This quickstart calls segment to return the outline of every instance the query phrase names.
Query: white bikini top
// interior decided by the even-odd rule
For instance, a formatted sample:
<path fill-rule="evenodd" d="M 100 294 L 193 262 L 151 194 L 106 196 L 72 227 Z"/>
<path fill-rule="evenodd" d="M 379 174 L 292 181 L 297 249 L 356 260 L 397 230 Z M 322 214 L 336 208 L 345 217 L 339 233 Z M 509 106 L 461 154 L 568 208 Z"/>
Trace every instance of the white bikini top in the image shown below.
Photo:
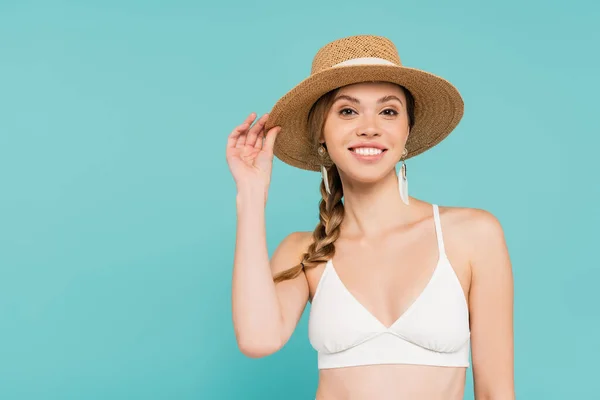
<path fill-rule="evenodd" d="M 391 326 L 387 327 L 366 309 L 347 289 L 337 274 L 331 260 L 327 262 L 316 289 L 311 305 L 309 317 L 309 340 L 314 349 L 318 351 L 318 369 L 378 364 L 412 364 L 463 367 L 469 367 L 470 332 L 468 306 L 459 280 L 445 253 L 438 207 L 434 203 L 433 208 L 439 255 L 439 259 L 432 276 L 423 291 L 409 307 Z"/>

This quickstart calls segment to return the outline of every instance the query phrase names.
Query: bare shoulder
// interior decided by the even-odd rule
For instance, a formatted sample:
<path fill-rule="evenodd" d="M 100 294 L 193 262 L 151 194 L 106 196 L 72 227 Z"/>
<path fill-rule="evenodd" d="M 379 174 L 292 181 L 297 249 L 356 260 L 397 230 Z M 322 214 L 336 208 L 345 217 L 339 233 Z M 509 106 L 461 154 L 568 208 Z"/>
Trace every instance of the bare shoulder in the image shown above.
<path fill-rule="evenodd" d="M 449 224 L 458 229 L 464 235 L 470 239 L 478 241 L 484 238 L 494 237 L 499 238 L 504 235 L 502 226 L 498 218 L 493 214 L 486 210 L 478 208 L 473 208 L 449 206 L 440 206 L 440 215 L 446 218 Z"/>
<path fill-rule="evenodd" d="M 290 232 L 286 237 L 284 237 L 275 250 L 272 257 L 271 264 L 273 273 L 277 273 L 298 264 L 302 261 L 302 256 L 311 242 L 312 238 L 312 232 L 301 231 Z"/>
<path fill-rule="evenodd" d="M 459 235 L 468 252 L 472 268 L 477 264 L 477 261 L 481 261 L 491 257 L 507 253 L 504 230 L 498 218 L 491 212 L 483 209 L 477 208 L 455 207 L 445 206 L 440 208 L 440 214 L 444 216 L 455 233 Z"/>
<path fill-rule="evenodd" d="M 313 232 L 311 231 L 297 231 L 299 232 L 294 232 L 294 233 L 297 237 L 298 242 L 301 247 L 308 247 L 313 240 Z"/>

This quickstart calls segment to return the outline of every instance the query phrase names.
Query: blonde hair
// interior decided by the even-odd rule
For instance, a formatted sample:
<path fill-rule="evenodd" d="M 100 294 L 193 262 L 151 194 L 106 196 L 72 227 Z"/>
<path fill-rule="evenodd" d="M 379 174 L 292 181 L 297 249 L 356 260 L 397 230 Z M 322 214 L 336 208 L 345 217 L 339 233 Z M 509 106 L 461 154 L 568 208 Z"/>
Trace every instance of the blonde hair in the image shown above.
<path fill-rule="evenodd" d="M 300 263 L 275 275 L 273 279 L 275 283 L 295 278 L 305 269 L 313 268 L 331 259 L 335 253 L 335 248 L 334 244 L 340 234 L 340 225 L 344 218 L 343 191 L 341 179 L 336 165 L 326 161 L 325 165 L 331 165 L 326 168 L 331 194 L 327 195 L 324 180 L 321 180 L 320 190 L 322 198 L 319 204 L 319 222 L 313 232 L 313 241 L 303 255 Z M 316 147 L 322 135 L 326 119 L 336 95 L 341 88 L 337 88 L 323 95 L 313 105 L 308 115 L 309 136 L 313 141 Z M 412 130 L 414 123 L 414 98 L 406 88 L 399 86 L 404 92 L 407 102 L 406 106 L 409 120 L 409 126 Z"/>

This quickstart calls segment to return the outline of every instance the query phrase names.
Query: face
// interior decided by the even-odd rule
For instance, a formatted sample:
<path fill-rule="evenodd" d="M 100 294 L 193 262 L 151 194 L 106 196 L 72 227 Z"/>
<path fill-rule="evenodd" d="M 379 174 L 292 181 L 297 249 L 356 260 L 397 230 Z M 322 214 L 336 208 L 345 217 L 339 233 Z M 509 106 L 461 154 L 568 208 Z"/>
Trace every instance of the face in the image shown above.
<path fill-rule="evenodd" d="M 339 90 L 326 117 L 321 143 L 325 142 L 330 157 L 341 173 L 361 182 L 375 182 L 395 168 L 396 164 L 401 158 L 409 132 L 409 120 L 406 107 L 406 98 L 401 88 L 395 84 L 382 82 L 367 82 L 345 86 Z"/>

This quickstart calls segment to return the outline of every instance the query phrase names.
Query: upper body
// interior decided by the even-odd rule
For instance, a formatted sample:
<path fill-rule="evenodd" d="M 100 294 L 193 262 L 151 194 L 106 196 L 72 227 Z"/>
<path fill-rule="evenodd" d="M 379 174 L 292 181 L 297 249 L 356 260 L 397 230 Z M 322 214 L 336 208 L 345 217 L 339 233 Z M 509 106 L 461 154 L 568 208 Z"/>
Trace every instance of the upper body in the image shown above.
<path fill-rule="evenodd" d="M 462 399 L 466 369 L 472 364 L 476 400 L 514 398 L 513 365 L 513 288 L 511 267 L 503 231 L 498 219 L 489 212 L 476 208 L 438 207 L 410 196 L 410 202 L 398 195 L 399 182 L 394 167 L 406 152 L 406 144 L 415 120 L 413 96 L 404 88 L 390 82 L 364 82 L 341 87 L 319 98 L 309 117 L 312 133 L 332 163 L 322 182 L 318 224 L 313 232 L 294 232 L 281 241 L 269 261 L 265 251 L 263 211 L 257 209 L 266 199 L 266 186 L 247 185 L 250 179 L 269 181 L 274 131 L 267 133 L 263 146 L 269 151 L 256 158 L 261 146 L 257 139 L 266 119 L 259 119 L 258 127 L 249 130 L 241 145 L 238 139 L 248 128 L 247 122 L 230 136 L 229 151 L 237 155 L 232 170 L 245 168 L 242 161 L 251 166 L 237 173 L 240 222 L 233 278 L 233 320 L 239 347 L 246 356 L 261 357 L 274 353 L 283 347 L 292 335 L 307 305 L 312 301 L 309 322 L 309 338 L 318 355 L 319 379 L 316 399 L 410 399 L 415 400 Z M 356 151 L 360 146 L 382 150 Z M 258 168 L 252 163 L 255 158 L 264 166 Z"/>
<path fill-rule="evenodd" d="M 359 303 L 386 327 L 393 325 L 422 295 L 440 264 L 439 250 L 431 205 L 411 198 L 417 213 L 411 221 L 398 223 L 382 236 L 356 237 L 341 235 L 336 241 L 336 254 L 331 263 L 324 263 L 289 281 L 280 283 L 279 293 L 288 311 L 286 339 L 291 334 L 305 307 L 306 301 L 311 302 L 309 325 L 312 321 L 319 297 L 314 298 L 325 272 L 343 284 L 358 303 L 339 312 L 347 312 Z M 439 207 L 443 236 L 445 256 L 454 272 L 468 309 L 470 338 L 470 344 L 476 399 L 509 399 L 514 397 L 513 371 L 512 312 L 511 273 L 502 229 L 495 217 L 485 210 L 453 207 Z M 398 399 L 463 399 L 467 367 L 457 366 L 408 364 L 408 359 L 406 363 L 372 364 L 320 369 L 317 399 L 359 398 Z M 312 232 L 295 232 L 284 240 L 273 256 L 273 268 L 301 258 L 304 250 L 312 240 Z M 436 297 L 436 292 L 429 292 L 429 296 Z M 318 325 L 314 336 L 319 338 Z M 412 329 L 420 330 L 417 323 Z"/>

